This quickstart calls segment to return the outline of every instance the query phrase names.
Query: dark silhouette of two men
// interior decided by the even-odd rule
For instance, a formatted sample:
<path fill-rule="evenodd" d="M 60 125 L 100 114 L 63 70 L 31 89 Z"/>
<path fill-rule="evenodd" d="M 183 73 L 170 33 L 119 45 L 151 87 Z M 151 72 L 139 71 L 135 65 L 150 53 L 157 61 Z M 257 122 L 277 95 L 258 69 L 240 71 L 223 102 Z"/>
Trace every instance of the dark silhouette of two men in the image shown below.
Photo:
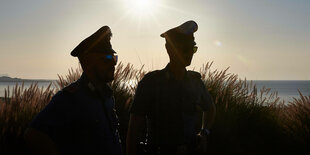
<path fill-rule="evenodd" d="M 160 35 L 166 39 L 166 47 L 170 61 L 164 69 L 150 72 L 139 82 L 135 97 L 130 110 L 130 116 L 129 127 L 127 137 L 127 154 L 137 154 L 137 144 L 146 139 L 142 139 L 138 134 L 148 135 L 143 137 L 147 137 L 148 148 L 148 153 L 153 154 L 190 154 L 197 153 L 198 148 L 205 152 L 206 138 L 215 116 L 215 107 L 211 97 L 202 81 L 199 73 L 185 69 L 191 64 L 193 55 L 197 50 L 196 42 L 194 40 L 194 33 L 198 28 L 197 22 L 189 21 Z M 112 48 L 110 41 L 112 34 L 109 26 L 104 26 L 81 42 L 71 53 L 71 55 L 78 58 L 83 69 L 83 73 L 79 80 L 76 81 L 57 93 L 46 107 L 34 118 L 25 134 L 25 138 L 29 147 L 34 154 L 97 154 L 118 155 L 122 154 L 120 141 L 118 131 L 118 121 L 115 112 L 115 102 L 113 97 L 113 93 L 108 83 L 114 79 L 115 66 L 117 62 L 117 57 L 116 53 Z M 196 126 L 201 123 L 196 120 L 199 109 L 203 110 L 203 116 L 201 124 L 201 129 L 197 133 Z M 196 142 L 198 136 L 200 141 Z"/>

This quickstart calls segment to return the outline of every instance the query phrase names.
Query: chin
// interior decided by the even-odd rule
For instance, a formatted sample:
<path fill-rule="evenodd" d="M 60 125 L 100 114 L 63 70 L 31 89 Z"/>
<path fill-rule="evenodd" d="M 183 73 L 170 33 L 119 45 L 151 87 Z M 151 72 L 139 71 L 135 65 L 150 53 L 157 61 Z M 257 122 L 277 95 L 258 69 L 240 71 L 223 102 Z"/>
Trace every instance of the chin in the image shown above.
<path fill-rule="evenodd" d="M 107 78 L 107 82 L 110 82 L 114 80 L 114 74 L 108 77 Z"/>
<path fill-rule="evenodd" d="M 186 67 L 192 64 L 190 63 L 192 62 L 187 62 L 183 64 L 185 65 L 184 66 Z"/>
<path fill-rule="evenodd" d="M 108 79 L 108 82 L 112 82 L 114 79 L 114 77 L 112 77 Z"/>
<path fill-rule="evenodd" d="M 110 82 L 114 80 L 114 74 L 112 75 L 101 75 L 97 76 L 97 80 L 101 81 L 102 82 L 106 83 Z"/>
<path fill-rule="evenodd" d="M 191 60 L 184 60 L 184 59 L 180 61 L 183 66 L 186 67 L 190 65 L 191 65 Z"/>

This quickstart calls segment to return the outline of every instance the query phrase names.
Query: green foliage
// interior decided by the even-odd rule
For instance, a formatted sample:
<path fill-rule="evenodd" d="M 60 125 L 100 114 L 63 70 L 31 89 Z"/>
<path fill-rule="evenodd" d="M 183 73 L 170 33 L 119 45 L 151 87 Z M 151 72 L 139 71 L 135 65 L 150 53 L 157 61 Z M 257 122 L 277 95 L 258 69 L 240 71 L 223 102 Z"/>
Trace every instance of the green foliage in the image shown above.
<path fill-rule="evenodd" d="M 300 98 L 296 99 L 292 102 L 286 104 L 278 98 L 276 93 L 269 93 L 270 89 L 264 88 L 258 92 L 255 86 L 250 82 L 240 79 L 234 74 L 227 73 L 228 69 L 221 71 L 211 71 L 212 63 L 208 63 L 200 69 L 203 80 L 215 102 L 216 108 L 216 119 L 209 138 L 208 154 L 264 154 L 279 153 L 284 154 L 309 152 L 310 137 L 309 133 L 310 127 L 310 96 L 304 96 L 300 93 Z M 39 111 L 46 106 L 55 92 L 63 88 L 80 77 L 82 69 L 69 70 L 69 74 L 64 77 L 60 75 L 57 84 L 56 90 L 51 89 L 50 86 L 46 89 L 38 88 L 37 84 L 33 84 L 30 88 L 26 89 L 22 86 L 17 85 L 13 88 L 12 95 L 7 89 L 5 97 L 0 99 L 0 154 L 24 154 L 26 151 L 23 139 L 23 134 L 28 124 Z M 144 75 L 143 67 L 139 70 L 134 69 L 132 65 L 128 64 L 125 67 L 121 62 L 116 69 L 114 82 L 110 83 L 115 95 L 116 107 L 120 122 L 120 134 L 124 145 L 128 125 L 129 115 L 128 110 L 138 82 Z"/>

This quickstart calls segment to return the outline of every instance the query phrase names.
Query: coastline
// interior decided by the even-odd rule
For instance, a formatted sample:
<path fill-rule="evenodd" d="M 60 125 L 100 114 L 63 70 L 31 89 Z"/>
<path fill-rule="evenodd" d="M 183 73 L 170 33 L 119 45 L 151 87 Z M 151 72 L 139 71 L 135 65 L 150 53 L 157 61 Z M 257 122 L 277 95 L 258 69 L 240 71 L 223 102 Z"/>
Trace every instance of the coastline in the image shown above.
<path fill-rule="evenodd" d="M 30 79 L 14 78 L 6 76 L 1 76 L 0 78 L 0 82 L 50 82 L 55 81 L 57 80 L 47 79 Z"/>
<path fill-rule="evenodd" d="M 13 88 L 16 88 L 17 85 L 17 88 L 22 88 L 27 89 L 31 87 L 32 86 L 36 85 L 39 89 L 43 88 L 44 89 L 51 85 L 50 88 L 57 88 L 55 87 L 56 83 L 56 80 L 50 81 L 48 80 L 44 81 L 46 80 L 41 81 L 31 80 L 32 81 L 28 81 L 16 82 L 18 81 L 12 82 L 0 82 L 0 98 L 3 98 L 5 94 L 5 90 L 8 90 L 8 88 L 10 92 L 10 96 L 13 92 Z"/>

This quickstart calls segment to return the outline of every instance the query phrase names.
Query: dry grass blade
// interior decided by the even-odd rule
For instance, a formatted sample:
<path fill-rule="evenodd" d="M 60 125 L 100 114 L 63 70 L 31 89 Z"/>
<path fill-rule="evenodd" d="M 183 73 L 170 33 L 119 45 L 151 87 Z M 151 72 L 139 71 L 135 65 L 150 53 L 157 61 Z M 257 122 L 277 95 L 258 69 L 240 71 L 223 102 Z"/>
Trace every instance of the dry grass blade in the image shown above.
<path fill-rule="evenodd" d="M 68 71 L 68 75 L 65 76 L 67 78 L 62 77 L 64 76 L 59 75 L 57 75 L 59 79 L 56 81 L 57 85 L 56 84 L 57 91 L 61 90 L 62 89 L 75 81 L 79 79 L 83 71 L 82 70 L 81 66 L 78 67 L 78 68 L 74 70 L 73 68 L 69 69 Z"/>
<path fill-rule="evenodd" d="M 235 74 L 228 73 L 228 68 L 222 71 L 212 69 L 213 62 L 207 62 L 200 70 L 203 81 L 210 93 L 216 105 L 217 113 L 216 120 L 211 132 L 209 154 L 262 154 L 267 152 L 277 154 L 286 154 L 287 148 L 292 144 L 297 145 L 301 148 L 309 146 L 310 114 L 310 96 L 303 96 L 300 92 L 300 98 L 293 98 L 293 101 L 288 104 L 280 101 L 276 93 L 270 93 L 270 88 L 257 89 L 253 82 L 246 79 L 241 79 Z M 11 90 L 9 86 L 6 90 L 4 98 L 0 100 L 0 154 L 7 154 L 5 150 L 22 150 L 23 147 L 22 134 L 30 121 L 50 100 L 56 91 L 50 85 L 44 90 L 35 83 L 25 90 L 23 83 L 21 86 L 17 85 Z M 125 141 L 129 116 L 128 109 L 137 86 L 137 82 L 141 80 L 146 73 L 143 69 L 143 66 L 137 70 L 130 64 L 125 65 L 120 62 L 116 67 L 114 80 L 111 84 L 116 101 L 116 107 L 120 122 L 120 138 Z M 58 91 L 78 79 L 82 73 L 81 67 L 77 69 L 68 69 L 68 75 L 63 76 L 59 75 L 56 86 Z M 269 152 L 271 150 L 280 152 Z M 24 154 L 25 152 L 19 153 L 16 154 Z"/>

